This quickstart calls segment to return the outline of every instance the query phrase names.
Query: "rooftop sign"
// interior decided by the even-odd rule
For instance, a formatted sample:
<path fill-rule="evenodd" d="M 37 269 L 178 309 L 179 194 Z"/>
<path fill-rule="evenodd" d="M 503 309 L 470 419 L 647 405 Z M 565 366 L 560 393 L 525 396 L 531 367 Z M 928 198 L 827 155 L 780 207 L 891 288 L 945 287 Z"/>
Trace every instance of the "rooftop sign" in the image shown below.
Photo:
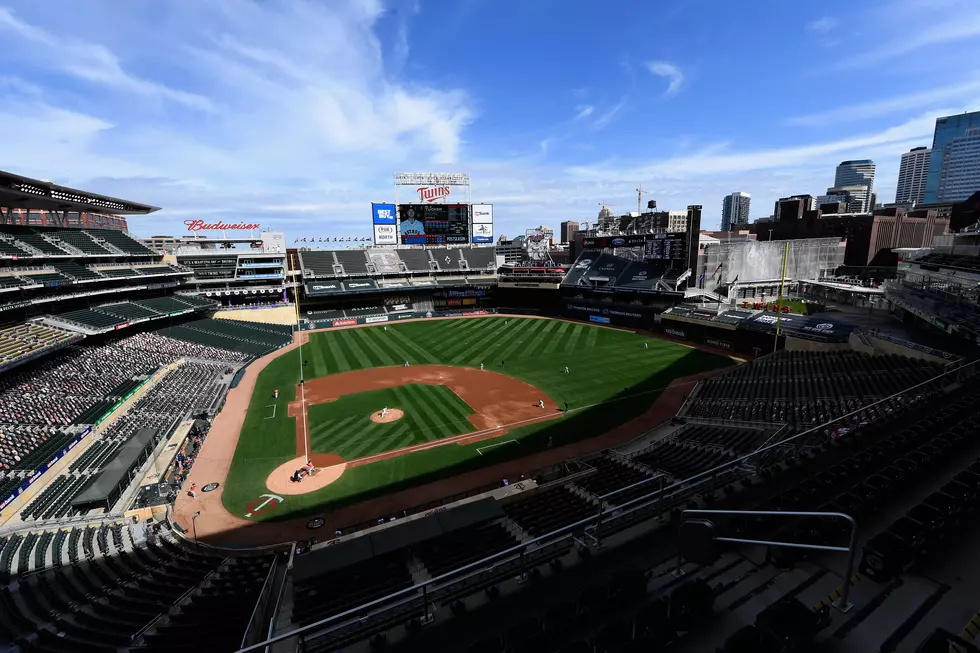
<path fill-rule="evenodd" d="M 185 220 L 184 223 L 187 227 L 188 231 L 192 232 L 218 230 L 254 230 L 258 229 L 262 226 L 257 223 L 246 223 L 242 222 L 236 223 L 225 223 L 221 222 L 213 223 L 206 223 L 202 220 Z"/>

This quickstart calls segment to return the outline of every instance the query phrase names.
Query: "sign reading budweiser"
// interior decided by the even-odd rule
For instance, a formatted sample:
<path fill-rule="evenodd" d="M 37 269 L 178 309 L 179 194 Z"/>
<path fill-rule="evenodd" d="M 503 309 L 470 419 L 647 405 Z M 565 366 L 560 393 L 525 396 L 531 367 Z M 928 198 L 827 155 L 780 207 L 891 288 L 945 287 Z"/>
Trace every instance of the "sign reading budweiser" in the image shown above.
<path fill-rule="evenodd" d="M 441 185 L 439 186 L 421 186 L 416 189 L 419 195 L 419 201 L 425 203 L 429 203 L 448 198 L 451 192 L 450 186 L 446 185 Z"/>
<path fill-rule="evenodd" d="M 258 229 L 262 226 L 257 223 L 246 223 L 242 222 L 236 223 L 225 223 L 220 221 L 216 223 L 206 223 L 202 220 L 185 220 L 184 223 L 187 227 L 188 231 L 193 232 L 208 230 L 254 230 Z"/>

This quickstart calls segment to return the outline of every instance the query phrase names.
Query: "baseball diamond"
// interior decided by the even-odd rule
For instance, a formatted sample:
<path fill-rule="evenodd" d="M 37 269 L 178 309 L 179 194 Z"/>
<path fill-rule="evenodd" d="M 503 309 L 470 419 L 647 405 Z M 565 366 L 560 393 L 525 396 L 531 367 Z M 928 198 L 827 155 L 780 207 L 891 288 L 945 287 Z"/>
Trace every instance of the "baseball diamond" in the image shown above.
<path fill-rule="evenodd" d="M 257 377 L 222 496 L 224 508 L 239 516 L 249 500 L 277 487 L 291 496 L 274 510 L 253 516 L 250 521 L 281 520 L 358 501 L 414 485 L 540 451 L 551 443 L 566 444 L 603 433 L 643 412 L 674 379 L 732 364 L 730 359 L 631 332 L 560 320 L 505 317 L 427 320 L 394 325 L 301 333 L 305 343 L 272 359 Z M 290 484 L 288 478 L 306 459 L 330 472 Z M 370 417 L 385 408 L 402 410 L 403 419 L 379 424 Z M 495 442 L 514 441 L 516 445 L 488 448 Z M 271 419 L 268 405 L 271 401 L 278 407 Z"/>

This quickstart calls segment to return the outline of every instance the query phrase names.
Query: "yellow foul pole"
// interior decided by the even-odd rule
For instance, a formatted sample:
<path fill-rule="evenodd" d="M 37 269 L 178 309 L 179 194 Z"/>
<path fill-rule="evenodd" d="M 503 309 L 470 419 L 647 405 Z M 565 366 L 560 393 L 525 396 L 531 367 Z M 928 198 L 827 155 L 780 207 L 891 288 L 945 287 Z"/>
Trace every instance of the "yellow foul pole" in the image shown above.
<path fill-rule="evenodd" d="M 776 332 L 773 351 L 776 351 L 778 347 L 778 339 L 780 334 L 781 326 L 782 303 L 783 299 L 785 279 L 788 260 L 789 241 L 785 241 L 782 263 L 782 268 L 778 295 L 777 304 L 777 309 Z"/>

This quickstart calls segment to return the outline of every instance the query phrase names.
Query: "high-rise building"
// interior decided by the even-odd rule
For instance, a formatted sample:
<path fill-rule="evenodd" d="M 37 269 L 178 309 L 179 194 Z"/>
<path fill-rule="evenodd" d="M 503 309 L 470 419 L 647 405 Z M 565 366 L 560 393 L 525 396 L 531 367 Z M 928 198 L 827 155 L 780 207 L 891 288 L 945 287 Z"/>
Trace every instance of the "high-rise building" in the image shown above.
<path fill-rule="evenodd" d="M 687 231 L 688 221 L 688 211 L 668 211 L 668 224 L 667 231 L 674 233 L 683 232 Z"/>
<path fill-rule="evenodd" d="M 871 202 L 871 196 L 874 191 L 875 165 L 872 160 L 854 160 L 843 162 L 837 166 L 835 175 L 834 188 L 853 187 L 863 186 L 866 191 L 852 193 L 855 202 L 860 202 L 860 206 L 855 205 L 852 209 L 853 212 L 868 212 L 874 208 Z"/>
<path fill-rule="evenodd" d="M 853 213 L 864 213 L 871 212 L 869 206 L 871 201 L 867 194 L 867 187 L 863 185 L 857 186 L 833 187 L 827 189 L 827 195 L 818 196 L 816 203 L 818 208 L 823 205 L 833 203 L 839 204 L 839 208 L 842 212 Z"/>
<path fill-rule="evenodd" d="M 937 118 L 927 176 L 924 203 L 960 202 L 970 197 L 975 191 L 980 190 L 980 111 Z"/>
<path fill-rule="evenodd" d="M 804 194 L 779 199 L 775 202 L 773 217 L 775 221 L 802 219 L 804 211 L 815 210 L 817 205 L 816 200 L 817 199 L 808 194 Z"/>
<path fill-rule="evenodd" d="M 732 224 L 743 224 L 748 223 L 751 199 L 749 193 L 745 193 L 740 191 L 736 191 L 726 196 L 723 201 L 723 208 L 721 224 L 721 231 L 730 231 Z"/>
<path fill-rule="evenodd" d="M 931 150 L 925 146 L 914 148 L 901 156 L 901 161 L 896 190 L 895 204 L 921 204 L 924 200 L 928 172 L 930 164 Z"/>
<path fill-rule="evenodd" d="M 580 223 L 576 221 L 566 221 L 560 223 L 560 229 L 561 243 L 566 244 L 572 242 L 574 238 L 574 233 L 578 231 L 580 226 Z"/>

